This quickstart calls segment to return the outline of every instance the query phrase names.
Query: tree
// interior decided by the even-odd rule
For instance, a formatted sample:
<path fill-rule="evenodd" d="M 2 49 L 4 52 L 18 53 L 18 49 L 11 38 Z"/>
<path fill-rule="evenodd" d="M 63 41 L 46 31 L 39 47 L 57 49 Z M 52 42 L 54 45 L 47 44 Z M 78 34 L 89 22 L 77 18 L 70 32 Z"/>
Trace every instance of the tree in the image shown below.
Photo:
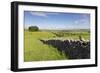
<path fill-rule="evenodd" d="M 27 29 L 30 31 L 38 31 L 40 29 L 36 26 L 31 26 Z"/>

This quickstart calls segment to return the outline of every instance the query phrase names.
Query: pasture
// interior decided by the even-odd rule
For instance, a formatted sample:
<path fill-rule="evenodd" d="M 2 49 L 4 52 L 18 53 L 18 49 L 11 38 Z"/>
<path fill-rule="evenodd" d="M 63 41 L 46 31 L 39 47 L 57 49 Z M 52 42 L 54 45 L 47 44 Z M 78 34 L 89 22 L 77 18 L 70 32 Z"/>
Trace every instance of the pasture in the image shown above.
<path fill-rule="evenodd" d="M 32 31 L 34 32 L 30 31 L 26 31 L 25 29 L 24 34 L 24 60 L 25 62 L 36 61 L 43 61 L 58 60 L 63 60 L 68 59 L 68 56 L 63 53 L 64 54 L 60 54 L 58 50 L 56 50 L 58 49 L 50 45 L 45 44 L 39 40 L 42 40 L 40 39 L 45 40 L 55 39 L 66 40 L 79 40 L 79 36 L 81 36 L 83 40 L 88 41 L 90 40 L 90 32 L 86 31 L 69 31 L 71 32 L 67 31 Z"/>

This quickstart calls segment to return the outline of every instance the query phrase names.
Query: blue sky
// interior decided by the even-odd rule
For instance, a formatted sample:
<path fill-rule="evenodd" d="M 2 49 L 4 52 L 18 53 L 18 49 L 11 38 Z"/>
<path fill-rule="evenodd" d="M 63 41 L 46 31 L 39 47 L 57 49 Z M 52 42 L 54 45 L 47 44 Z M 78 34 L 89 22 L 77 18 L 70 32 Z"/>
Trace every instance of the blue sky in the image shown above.
<path fill-rule="evenodd" d="M 60 30 L 75 29 L 89 29 L 90 27 L 90 14 L 82 13 L 64 13 L 56 12 L 58 13 L 54 12 L 38 12 L 34 11 L 36 12 L 32 11 L 24 11 L 24 24 L 25 28 L 28 28 L 30 26 L 38 26 L 40 30 L 41 29 L 49 29 L 53 30 L 51 29 Z"/>

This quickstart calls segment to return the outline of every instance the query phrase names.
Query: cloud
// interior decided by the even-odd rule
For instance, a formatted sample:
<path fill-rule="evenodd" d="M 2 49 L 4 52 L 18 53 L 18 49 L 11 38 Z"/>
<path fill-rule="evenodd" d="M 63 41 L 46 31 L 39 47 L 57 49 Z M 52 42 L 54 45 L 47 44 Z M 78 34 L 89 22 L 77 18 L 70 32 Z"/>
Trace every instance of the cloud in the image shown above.
<path fill-rule="evenodd" d="M 77 20 L 74 21 L 75 24 L 86 24 L 90 22 L 90 14 L 84 14 L 80 16 L 82 17 L 81 18 Z"/>
<path fill-rule="evenodd" d="M 90 22 L 88 20 L 84 19 L 80 19 L 75 21 L 74 22 L 75 25 L 74 28 L 86 29 L 89 29 L 90 27 Z"/>
<path fill-rule="evenodd" d="M 74 21 L 75 24 L 84 24 L 89 22 L 89 21 L 85 19 L 82 19 Z"/>
<path fill-rule="evenodd" d="M 60 13 L 48 12 L 29 12 L 33 15 L 44 17 L 48 17 L 48 15 L 58 15 Z"/>
<path fill-rule="evenodd" d="M 43 12 L 29 12 L 33 15 L 44 17 L 47 17 L 47 14 Z"/>
<path fill-rule="evenodd" d="M 54 15 L 59 15 L 59 13 L 55 12 L 49 12 L 45 14 Z"/>

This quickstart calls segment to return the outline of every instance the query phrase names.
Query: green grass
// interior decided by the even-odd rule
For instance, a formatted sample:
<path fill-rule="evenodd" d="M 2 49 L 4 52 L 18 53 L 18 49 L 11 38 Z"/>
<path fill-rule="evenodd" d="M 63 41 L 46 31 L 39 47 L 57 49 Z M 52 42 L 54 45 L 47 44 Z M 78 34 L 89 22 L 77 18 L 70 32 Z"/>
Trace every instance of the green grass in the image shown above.
<path fill-rule="evenodd" d="M 25 47 L 24 56 L 24 61 L 37 61 L 52 60 L 61 60 L 59 59 L 63 60 L 61 59 L 66 59 L 68 58 L 64 55 L 60 55 L 56 48 L 54 48 L 54 47 L 43 44 L 39 39 L 42 38 L 49 38 L 54 36 L 54 34 L 46 32 L 31 32 L 25 31 L 24 36 L 25 41 L 24 42 L 25 46 L 23 47 Z"/>
<path fill-rule="evenodd" d="M 58 34 L 63 35 L 63 38 L 71 40 L 79 40 L 79 36 L 80 36 L 85 40 L 89 40 L 90 38 L 90 33 L 88 32 L 79 31 L 81 32 L 78 31 L 78 32 L 71 31 L 73 32 L 55 32 Z"/>
<path fill-rule="evenodd" d="M 90 36 L 89 37 L 90 33 L 86 32 L 54 32 L 58 34 L 63 34 L 63 36 L 61 37 L 56 36 L 55 34 L 49 31 L 37 31 L 33 32 L 25 31 L 24 34 L 24 60 L 25 62 L 34 61 L 41 61 L 56 60 L 61 60 L 68 59 L 68 56 L 66 56 L 63 54 L 64 55 L 59 54 L 59 51 L 55 48 L 53 47 L 42 43 L 39 39 L 51 39 L 60 38 L 69 39 L 78 40 L 80 35 L 82 36 L 82 38 L 86 39 L 84 40 L 89 40 Z"/>

